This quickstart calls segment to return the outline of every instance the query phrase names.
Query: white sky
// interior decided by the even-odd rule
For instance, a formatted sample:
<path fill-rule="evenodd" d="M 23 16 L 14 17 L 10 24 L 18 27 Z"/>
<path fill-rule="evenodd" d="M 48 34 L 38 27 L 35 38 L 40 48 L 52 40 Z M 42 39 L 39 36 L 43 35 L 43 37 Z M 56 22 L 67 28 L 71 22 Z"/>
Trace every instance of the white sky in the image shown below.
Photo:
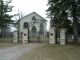
<path fill-rule="evenodd" d="M 48 25 L 47 29 L 49 29 L 49 19 L 45 18 L 47 17 L 46 13 L 48 13 L 46 11 L 48 7 L 47 4 L 48 0 L 12 0 L 12 3 L 10 3 L 14 6 L 13 10 L 13 14 L 19 13 L 18 12 L 18 8 L 20 12 L 22 11 L 23 16 L 28 14 L 32 12 L 36 12 L 37 13 L 43 17 L 48 20 Z"/>
<path fill-rule="evenodd" d="M 28 14 L 35 11 L 36 12 L 41 15 L 41 16 L 46 17 L 45 13 L 46 14 L 45 10 L 49 7 L 45 6 L 47 5 L 47 0 L 12 0 L 12 3 L 14 7 L 14 11 L 18 11 L 18 9 L 22 11 L 23 13 Z"/>

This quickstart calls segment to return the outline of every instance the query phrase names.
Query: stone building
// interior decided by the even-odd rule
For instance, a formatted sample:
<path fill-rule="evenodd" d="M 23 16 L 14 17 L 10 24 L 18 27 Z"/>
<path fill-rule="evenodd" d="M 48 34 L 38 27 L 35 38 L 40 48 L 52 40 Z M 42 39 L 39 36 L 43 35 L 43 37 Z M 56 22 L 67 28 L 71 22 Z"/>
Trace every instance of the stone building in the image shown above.
<path fill-rule="evenodd" d="M 17 23 L 19 24 L 17 25 L 18 31 L 18 41 L 21 42 L 25 43 L 25 42 L 38 41 L 40 37 L 41 38 L 45 38 L 46 36 L 47 30 L 46 32 L 47 20 L 45 19 L 35 12 L 33 12 L 29 14 L 20 19 Z"/>

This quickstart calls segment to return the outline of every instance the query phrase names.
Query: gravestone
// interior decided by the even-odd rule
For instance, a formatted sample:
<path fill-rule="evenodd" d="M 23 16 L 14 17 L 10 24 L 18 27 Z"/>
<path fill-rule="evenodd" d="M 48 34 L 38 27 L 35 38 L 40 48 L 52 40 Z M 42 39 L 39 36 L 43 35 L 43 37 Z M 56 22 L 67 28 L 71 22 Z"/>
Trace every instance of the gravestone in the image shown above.
<path fill-rule="evenodd" d="M 67 29 L 63 28 L 65 29 L 60 29 L 60 44 L 65 45 L 66 43 L 66 35 Z"/>
<path fill-rule="evenodd" d="M 13 43 L 17 43 L 18 41 L 18 31 L 14 31 L 13 34 Z"/>
<path fill-rule="evenodd" d="M 49 44 L 55 44 L 56 43 L 55 39 L 56 41 L 56 36 L 55 38 L 56 34 L 55 31 L 55 27 L 51 27 L 50 29 L 49 38 Z"/>

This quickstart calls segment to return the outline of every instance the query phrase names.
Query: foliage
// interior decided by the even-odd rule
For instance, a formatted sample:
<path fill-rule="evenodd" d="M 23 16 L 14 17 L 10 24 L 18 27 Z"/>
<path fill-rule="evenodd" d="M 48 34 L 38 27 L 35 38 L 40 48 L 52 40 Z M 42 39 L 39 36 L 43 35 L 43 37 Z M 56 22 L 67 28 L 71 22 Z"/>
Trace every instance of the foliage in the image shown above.
<path fill-rule="evenodd" d="M 54 19 L 54 21 L 59 28 L 68 28 L 71 23 L 71 19 L 70 21 L 68 18 L 67 6 L 65 7 L 66 3 L 66 1 L 64 5 L 63 2 L 65 1 L 55 0 L 47 0 L 49 1 L 48 4 L 50 5 L 47 11 L 48 13 L 49 11 L 49 17 L 50 15 L 53 21 Z"/>
<path fill-rule="evenodd" d="M 2 28 L 7 26 L 12 22 L 11 18 L 14 17 L 10 15 L 7 13 L 12 11 L 12 7 L 14 6 L 9 6 L 9 5 L 11 2 L 11 0 L 10 1 L 6 1 L 6 2 L 2 0 L 0 0 L 0 27 Z"/>
<path fill-rule="evenodd" d="M 72 22 L 73 27 L 74 25 L 74 40 L 77 40 L 78 31 L 77 28 L 78 22 L 80 18 L 80 0 L 48 0 L 48 3 L 49 7 L 47 11 L 49 13 L 48 17 L 49 15 L 51 19 L 52 17 L 52 21 L 53 19 L 54 21 L 58 26 L 59 24 L 59 27 L 63 28 L 67 27 L 65 28 L 70 28 L 71 23 Z M 69 19 L 70 17 L 70 21 Z M 72 20 L 73 21 L 71 21 L 71 20 Z M 57 22 L 56 23 L 56 21 L 57 21 Z"/>

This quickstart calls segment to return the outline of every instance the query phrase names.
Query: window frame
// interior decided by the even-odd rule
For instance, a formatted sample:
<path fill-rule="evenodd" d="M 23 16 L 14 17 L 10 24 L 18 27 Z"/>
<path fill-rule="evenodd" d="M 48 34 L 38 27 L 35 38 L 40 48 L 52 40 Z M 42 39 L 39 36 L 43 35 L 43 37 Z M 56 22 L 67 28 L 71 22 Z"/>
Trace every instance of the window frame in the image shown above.
<path fill-rule="evenodd" d="M 24 22 L 23 27 L 24 28 L 28 28 L 29 25 L 28 22 Z"/>

